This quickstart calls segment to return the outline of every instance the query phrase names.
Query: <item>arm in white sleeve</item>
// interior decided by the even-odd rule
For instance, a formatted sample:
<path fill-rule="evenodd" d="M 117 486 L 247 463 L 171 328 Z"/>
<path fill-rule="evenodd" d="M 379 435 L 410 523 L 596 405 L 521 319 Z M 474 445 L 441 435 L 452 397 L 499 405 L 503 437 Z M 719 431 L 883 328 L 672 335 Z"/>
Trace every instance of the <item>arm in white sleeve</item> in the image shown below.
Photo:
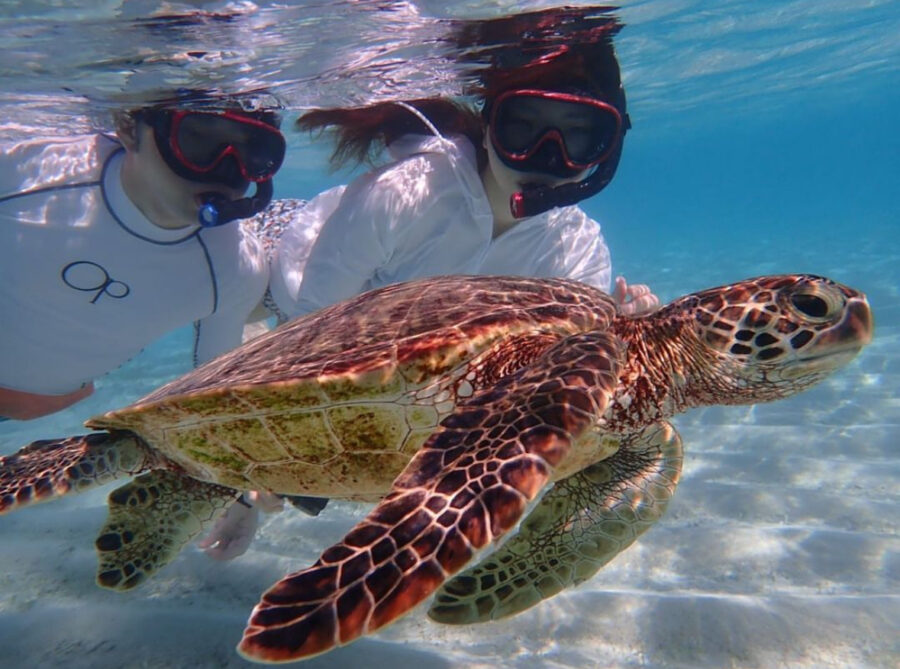
<path fill-rule="evenodd" d="M 268 266 L 262 246 L 250 231 L 236 224 L 234 228 L 231 232 L 230 244 L 219 240 L 208 242 L 217 298 L 217 307 L 213 313 L 195 322 L 194 365 L 201 364 L 240 345 L 242 341 L 243 326 L 263 296 L 268 280 Z"/>
<path fill-rule="evenodd" d="M 565 207 L 564 214 L 568 219 L 570 234 L 566 242 L 566 277 L 592 285 L 607 292 L 611 292 L 611 262 L 610 253 L 602 234 L 600 224 L 589 217 L 579 206 Z"/>
<path fill-rule="evenodd" d="M 376 271 L 386 263 L 392 252 L 392 231 L 399 218 L 405 218 L 400 184 L 393 177 L 393 169 L 360 176 L 346 188 L 337 207 L 326 220 L 309 254 L 296 297 L 288 312 L 292 316 L 308 313 L 356 295 L 368 288 Z M 279 250 L 278 264 L 292 261 Z"/>
<path fill-rule="evenodd" d="M 441 152 L 419 152 L 358 178 L 346 188 L 333 210 L 329 212 L 309 252 L 304 251 L 314 237 L 317 214 L 298 216 L 280 243 L 273 273 L 272 295 L 280 310 L 291 316 L 305 314 L 354 296 L 364 291 L 390 283 L 443 273 L 464 272 L 490 238 L 490 227 L 473 218 L 467 207 L 471 195 L 460 189 L 459 181 L 448 157 Z"/>

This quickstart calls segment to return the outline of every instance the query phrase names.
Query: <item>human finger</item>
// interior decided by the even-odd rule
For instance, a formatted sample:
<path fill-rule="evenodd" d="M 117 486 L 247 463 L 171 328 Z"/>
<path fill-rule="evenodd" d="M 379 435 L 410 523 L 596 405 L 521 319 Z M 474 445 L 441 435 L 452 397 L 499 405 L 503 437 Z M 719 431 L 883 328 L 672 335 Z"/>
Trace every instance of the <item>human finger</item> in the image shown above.
<path fill-rule="evenodd" d="M 614 300 L 617 304 L 622 304 L 625 302 L 628 288 L 627 284 L 623 276 L 618 276 L 615 280 L 615 284 L 612 296 Z"/>

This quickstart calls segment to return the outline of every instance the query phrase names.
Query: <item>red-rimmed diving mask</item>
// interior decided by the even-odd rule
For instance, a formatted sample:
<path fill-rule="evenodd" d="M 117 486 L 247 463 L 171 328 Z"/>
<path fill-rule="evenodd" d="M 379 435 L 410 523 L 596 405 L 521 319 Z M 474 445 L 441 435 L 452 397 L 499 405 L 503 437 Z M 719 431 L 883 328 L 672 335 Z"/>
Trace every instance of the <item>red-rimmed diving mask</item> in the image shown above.
<path fill-rule="evenodd" d="M 213 184 L 244 191 L 252 181 L 256 184 L 255 193 L 233 201 L 214 189 L 205 194 L 198 212 L 198 222 L 205 227 L 215 227 L 235 220 L 254 216 L 268 206 L 273 194 L 272 178 L 281 166 L 285 156 L 286 142 L 279 128 L 278 115 L 272 111 L 200 110 L 156 108 L 140 112 L 140 118 L 152 127 L 156 146 L 162 158 L 174 173 L 190 181 Z"/>
<path fill-rule="evenodd" d="M 258 183 L 271 180 L 283 162 L 286 146 L 284 137 L 278 128 L 277 116 L 270 112 L 245 112 L 226 110 L 185 110 L 157 109 L 144 115 L 154 132 L 157 148 L 169 167 L 178 175 L 191 181 L 222 184 L 234 188 L 246 187 L 250 181 Z"/>
<path fill-rule="evenodd" d="M 621 140 L 623 131 L 623 116 L 615 106 L 592 97 L 575 94 L 535 89 L 518 89 L 504 92 L 492 101 L 489 119 L 489 137 L 498 156 L 509 168 L 525 172 L 538 172 L 562 178 L 568 178 L 602 163 L 611 156 Z"/>

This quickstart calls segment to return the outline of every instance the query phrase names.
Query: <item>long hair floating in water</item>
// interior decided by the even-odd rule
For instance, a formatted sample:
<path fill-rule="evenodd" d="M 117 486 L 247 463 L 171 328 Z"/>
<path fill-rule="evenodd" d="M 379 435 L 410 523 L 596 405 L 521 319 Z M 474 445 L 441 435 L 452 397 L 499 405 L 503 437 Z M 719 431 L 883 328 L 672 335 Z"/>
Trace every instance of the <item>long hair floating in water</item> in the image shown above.
<path fill-rule="evenodd" d="M 445 41 L 452 44 L 462 69 L 460 91 L 465 99 L 429 98 L 403 101 L 421 112 L 442 135 L 463 135 L 469 140 L 475 149 L 479 171 L 487 165 L 487 155 L 483 145 L 484 123 L 492 98 L 506 90 L 521 88 L 546 88 L 551 81 L 553 89 L 577 91 L 608 100 L 626 118 L 626 104 L 612 39 L 624 25 L 612 14 L 613 7 L 557 8 L 486 20 L 448 20 L 449 31 Z M 334 134 L 335 148 L 331 158 L 332 168 L 338 168 L 350 162 L 375 164 L 383 149 L 402 136 L 412 134 L 431 135 L 431 131 L 415 114 L 391 101 L 354 108 L 313 109 L 297 119 L 297 128 L 306 131 L 328 131 Z M 609 164 L 613 173 L 621 146 Z"/>

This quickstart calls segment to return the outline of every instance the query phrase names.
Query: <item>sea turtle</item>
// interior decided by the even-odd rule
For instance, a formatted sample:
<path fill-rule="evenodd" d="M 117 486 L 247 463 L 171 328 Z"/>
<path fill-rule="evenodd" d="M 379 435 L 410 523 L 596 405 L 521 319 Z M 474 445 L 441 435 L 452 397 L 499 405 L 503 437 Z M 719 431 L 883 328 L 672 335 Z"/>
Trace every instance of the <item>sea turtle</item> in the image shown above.
<path fill-rule="evenodd" d="M 313 567 L 289 575 L 266 592 L 250 617 L 239 651 L 252 660 L 279 662 L 315 655 L 390 623 L 444 584 L 431 609 L 432 618 L 447 622 L 472 622 L 510 615 L 592 575 L 661 516 L 678 481 L 682 457 L 680 438 L 665 418 L 694 406 L 771 401 L 804 390 L 853 358 L 871 338 L 872 318 L 863 294 L 827 279 L 803 274 L 758 278 L 689 295 L 641 318 L 618 317 L 610 297 L 595 288 L 569 280 L 502 277 L 440 277 L 381 288 L 293 321 L 185 375 L 130 406 L 90 419 L 86 425 L 104 432 L 32 444 L 0 461 L 0 512 L 125 476 L 141 474 L 109 495 L 109 517 L 96 543 L 100 555 L 99 584 L 120 590 L 133 587 L 168 561 L 246 489 L 381 501 L 341 542 L 327 549 Z M 515 526 L 530 504 L 549 487 L 514 537 L 476 568 L 450 579 L 480 550 Z"/>

